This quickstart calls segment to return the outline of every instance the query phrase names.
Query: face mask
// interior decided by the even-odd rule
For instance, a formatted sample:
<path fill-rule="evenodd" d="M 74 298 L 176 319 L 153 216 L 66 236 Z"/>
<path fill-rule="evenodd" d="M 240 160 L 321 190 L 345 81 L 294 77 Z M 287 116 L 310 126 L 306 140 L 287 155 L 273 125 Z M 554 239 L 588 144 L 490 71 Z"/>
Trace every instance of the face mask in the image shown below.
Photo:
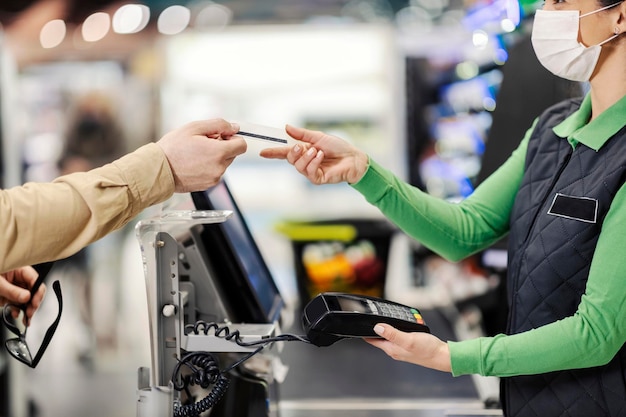
<path fill-rule="evenodd" d="M 588 81 L 596 66 L 601 52 L 601 45 L 615 38 L 619 35 L 618 33 L 597 45 L 586 47 L 578 41 L 579 27 L 579 19 L 610 8 L 622 3 L 619 2 L 579 16 L 579 11 L 556 11 L 536 10 L 531 37 L 533 47 L 537 57 L 542 65 L 556 75 L 569 80 L 582 82 Z"/>

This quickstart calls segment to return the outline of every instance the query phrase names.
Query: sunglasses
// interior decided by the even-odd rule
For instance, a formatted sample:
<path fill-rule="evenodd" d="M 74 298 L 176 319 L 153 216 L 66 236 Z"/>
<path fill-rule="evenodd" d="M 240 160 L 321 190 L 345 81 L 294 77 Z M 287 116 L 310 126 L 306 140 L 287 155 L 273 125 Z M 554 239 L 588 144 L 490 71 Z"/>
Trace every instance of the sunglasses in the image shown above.
<path fill-rule="evenodd" d="M 63 308 L 63 300 L 59 281 L 57 280 L 52 284 L 58 303 L 58 313 L 56 318 L 46 332 L 41 345 L 35 355 L 32 355 L 26 339 L 26 333 L 28 328 L 29 322 L 28 316 L 26 315 L 27 303 L 21 305 L 7 304 L 3 307 L 3 321 L 8 330 L 18 337 L 6 340 L 5 346 L 9 354 L 13 357 L 31 368 L 35 368 L 41 359 L 51 340 L 58 326 Z M 34 266 L 38 273 L 38 277 L 30 292 L 31 298 L 36 293 L 48 274 L 54 262 L 50 262 Z"/>

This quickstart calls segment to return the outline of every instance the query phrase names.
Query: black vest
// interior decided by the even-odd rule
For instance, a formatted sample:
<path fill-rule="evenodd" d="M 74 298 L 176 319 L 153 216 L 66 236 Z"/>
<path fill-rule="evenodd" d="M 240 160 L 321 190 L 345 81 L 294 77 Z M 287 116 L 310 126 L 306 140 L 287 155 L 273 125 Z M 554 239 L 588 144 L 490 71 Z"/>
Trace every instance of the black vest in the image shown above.
<path fill-rule="evenodd" d="M 591 262 L 604 219 L 616 193 L 626 180 L 626 128 L 622 128 L 597 152 L 583 145 L 572 148 L 568 141 L 555 135 L 551 129 L 580 107 L 581 98 L 562 102 L 550 108 L 541 116 L 529 142 L 524 175 L 512 212 L 509 242 L 509 260 L 507 286 L 510 310 L 507 333 L 512 334 L 523 332 L 574 315 L 585 289 Z M 624 346 L 609 364 L 600 367 L 502 379 L 502 397 L 505 414 L 510 417 L 591 416 L 626 416 L 626 353 Z"/>

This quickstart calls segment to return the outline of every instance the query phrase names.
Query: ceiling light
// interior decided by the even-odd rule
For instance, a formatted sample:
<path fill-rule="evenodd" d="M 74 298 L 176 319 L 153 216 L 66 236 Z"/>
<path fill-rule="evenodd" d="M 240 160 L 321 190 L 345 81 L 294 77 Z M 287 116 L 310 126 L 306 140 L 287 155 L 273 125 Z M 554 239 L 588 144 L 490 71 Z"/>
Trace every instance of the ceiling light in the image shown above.
<path fill-rule="evenodd" d="M 489 36 L 486 31 L 480 30 L 475 30 L 472 35 L 472 42 L 475 47 L 481 48 L 485 48 L 489 42 Z"/>
<path fill-rule="evenodd" d="M 166 35 L 175 35 L 185 30 L 189 24 L 191 15 L 191 13 L 189 9 L 183 6 L 175 5 L 167 8 L 161 12 L 157 22 L 157 27 L 159 32 Z"/>
<path fill-rule="evenodd" d="M 455 70 L 456 75 L 461 79 L 466 80 L 470 79 L 478 75 L 479 71 L 478 65 L 474 62 L 469 61 L 465 61 L 460 63 L 456 65 Z"/>
<path fill-rule="evenodd" d="M 150 18 L 150 10 L 147 6 L 140 4 L 127 4 L 120 7 L 114 14 L 112 23 L 114 32 L 122 34 L 129 34 L 136 33 L 144 29 L 147 25 Z"/>
<path fill-rule="evenodd" d="M 81 30 L 83 39 L 88 42 L 96 42 L 104 38 L 109 31 L 111 25 L 110 16 L 104 12 L 96 12 L 87 17 L 82 25 L 82 29 Z"/>
<path fill-rule="evenodd" d="M 501 27 L 504 32 L 509 33 L 513 32 L 516 28 L 516 25 L 514 21 L 510 19 L 506 18 L 501 21 Z"/>
<path fill-rule="evenodd" d="M 56 19 L 48 22 L 42 27 L 40 34 L 40 42 L 42 47 L 47 49 L 49 48 L 53 48 L 61 44 L 65 37 L 66 33 L 66 25 L 64 21 L 60 19 Z"/>
<path fill-rule="evenodd" d="M 228 7 L 217 4 L 211 4 L 199 11 L 194 21 L 194 27 L 197 29 L 210 29 L 214 30 L 218 29 L 222 29 L 230 23 L 233 13 Z"/>

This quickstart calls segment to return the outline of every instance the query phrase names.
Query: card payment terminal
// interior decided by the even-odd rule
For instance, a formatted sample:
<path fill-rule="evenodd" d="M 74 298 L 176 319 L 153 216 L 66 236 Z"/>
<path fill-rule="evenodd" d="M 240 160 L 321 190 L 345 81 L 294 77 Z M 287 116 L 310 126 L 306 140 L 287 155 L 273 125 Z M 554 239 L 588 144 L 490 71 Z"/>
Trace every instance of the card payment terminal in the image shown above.
<path fill-rule="evenodd" d="M 305 306 L 302 316 L 302 324 L 311 343 L 317 346 L 328 346 L 343 338 L 375 338 L 379 337 L 372 329 L 378 323 L 387 323 L 404 332 L 430 332 L 423 319 L 420 312 L 415 308 L 375 297 L 333 292 L 320 293 Z"/>

